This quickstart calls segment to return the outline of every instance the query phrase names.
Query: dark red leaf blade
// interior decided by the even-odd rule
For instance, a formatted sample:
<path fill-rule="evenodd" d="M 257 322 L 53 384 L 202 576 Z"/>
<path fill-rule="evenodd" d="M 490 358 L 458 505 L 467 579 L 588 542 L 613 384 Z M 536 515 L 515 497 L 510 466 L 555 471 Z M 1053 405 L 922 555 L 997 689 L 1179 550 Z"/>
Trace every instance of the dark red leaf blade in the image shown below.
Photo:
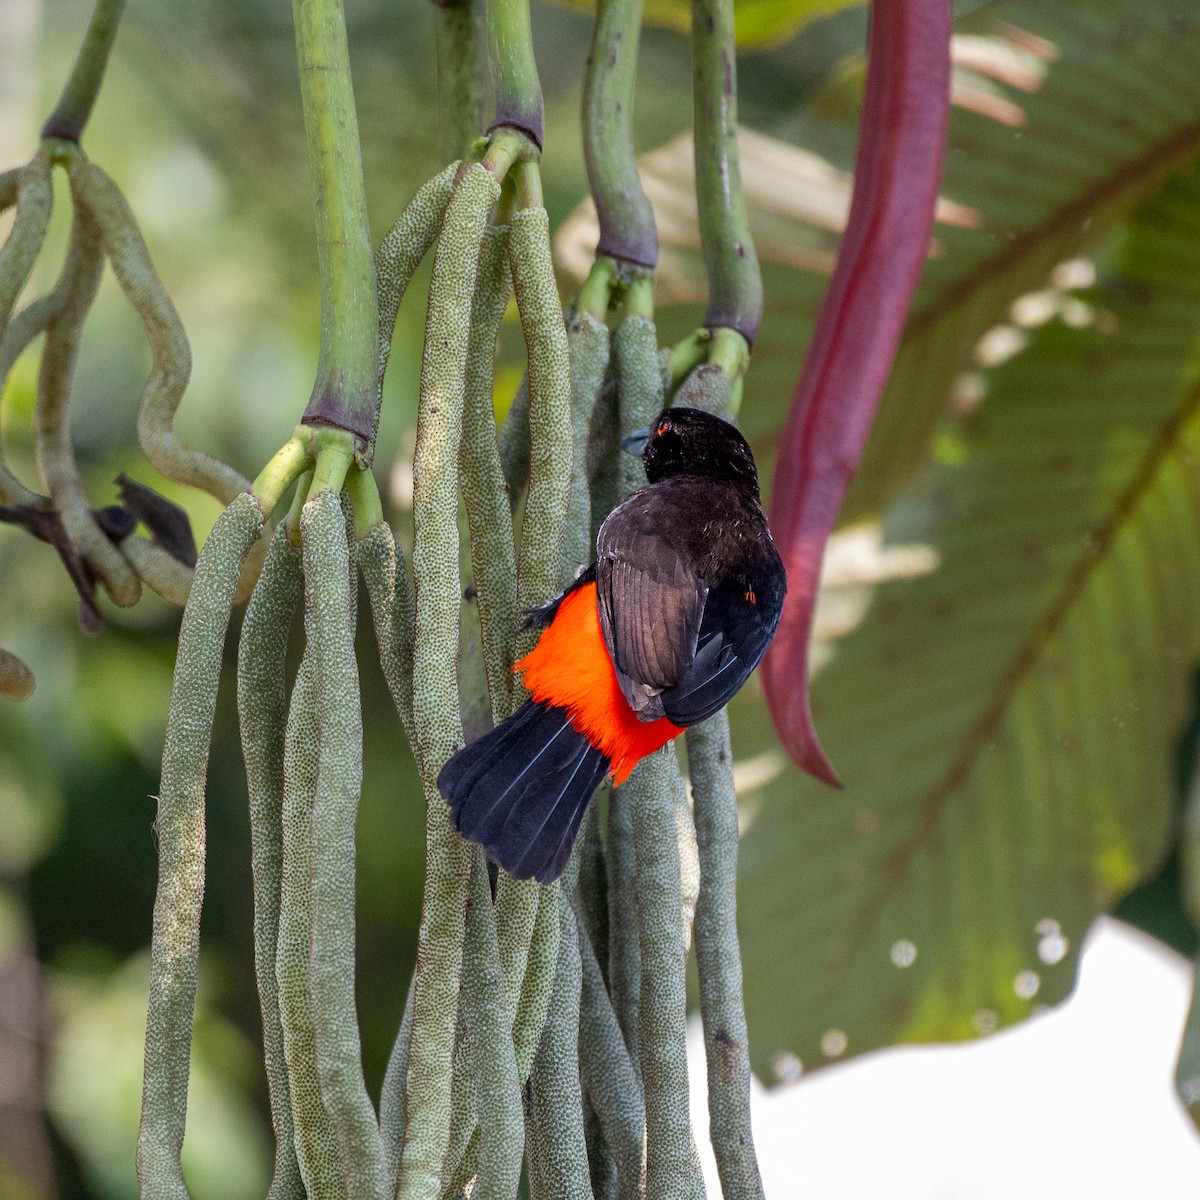
<path fill-rule="evenodd" d="M 872 0 L 870 46 L 851 207 L 834 274 L 825 296 L 782 437 L 771 504 L 771 527 L 788 572 L 789 592 L 778 633 L 763 663 L 763 681 L 772 718 L 789 753 L 804 770 L 837 787 L 841 782 L 820 745 L 812 720 L 807 681 L 809 645 L 824 549 L 848 485 L 857 467 L 899 342 L 907 309 L 928 249 L 944 155 L 949 108 L 951 0 Z"/>

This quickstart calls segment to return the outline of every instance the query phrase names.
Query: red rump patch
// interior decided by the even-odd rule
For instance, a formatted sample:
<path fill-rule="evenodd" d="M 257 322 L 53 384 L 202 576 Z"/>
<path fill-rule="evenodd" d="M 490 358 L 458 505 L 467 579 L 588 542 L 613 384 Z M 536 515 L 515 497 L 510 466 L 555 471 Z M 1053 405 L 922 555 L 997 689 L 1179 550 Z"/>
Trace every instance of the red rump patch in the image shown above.
<path fill-rule="evenodd" d="M 535 700 L 568 710 L 568 722 L 611 761 L 611 780 L 618 786 L 626 780 L 638 761 L 667 743 L 684 731 L 666 718 L 642 722 L 623 696 L 601 629 L 594 583 L 588 583 L 565 596 L 551 624 L 543 633 L 533 651 L 514 664 L 514 671 L 523 672 L 524 682 Z"/>

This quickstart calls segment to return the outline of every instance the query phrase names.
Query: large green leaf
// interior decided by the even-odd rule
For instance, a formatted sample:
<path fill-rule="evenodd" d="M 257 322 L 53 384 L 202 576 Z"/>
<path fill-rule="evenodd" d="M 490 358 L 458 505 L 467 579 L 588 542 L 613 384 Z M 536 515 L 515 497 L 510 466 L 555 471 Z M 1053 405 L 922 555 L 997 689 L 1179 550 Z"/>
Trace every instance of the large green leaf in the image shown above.
<path fill-rule="evenodd" d="M 935 441 L 939 451 L 888 512 L 884 545 L 910 547 L 908 576 L 878 584 L 861 615 L 871 564 L 859 575 L 857 629 L 838 640 L 813 692 L 818 729 L 847 786 L 835 795 L 789 769 L 746 798 L 740 921 L 753 1051 L 760 1071 L 790 1051 L 807 1067 L 892 1042 L 969 1037 L 1018 1020 L 1071 990 L 1079 944 L 1093 917 L 1155 867 L 1166 847 L 1174 807 L 1173 748 L 1189 711 L 1192 675 L 1200 656 L 1200 181 L 1200 161 L 1183 167 L 1110 238 L 1098 284 L 1082 300 L 1048 292 L 1042 310 L 1063 314 L 1031 332 L 1025 350 L 979 377 L 974 410 L 947 421 Z M 743 714 L 740 748 L 754 746 L 754 714 Z"/>

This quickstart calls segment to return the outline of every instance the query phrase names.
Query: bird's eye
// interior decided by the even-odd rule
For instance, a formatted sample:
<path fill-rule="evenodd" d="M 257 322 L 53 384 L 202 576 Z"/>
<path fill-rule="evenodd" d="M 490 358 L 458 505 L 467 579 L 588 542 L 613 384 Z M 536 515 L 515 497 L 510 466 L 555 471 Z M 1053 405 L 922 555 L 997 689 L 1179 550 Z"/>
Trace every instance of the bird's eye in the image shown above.
<path fill-rule="evenodd" d="M 655 430 L 656 437 L 668 432 L 671 428 L 671 424 L 669 420 L 665 419 L 658 423 Z"/>

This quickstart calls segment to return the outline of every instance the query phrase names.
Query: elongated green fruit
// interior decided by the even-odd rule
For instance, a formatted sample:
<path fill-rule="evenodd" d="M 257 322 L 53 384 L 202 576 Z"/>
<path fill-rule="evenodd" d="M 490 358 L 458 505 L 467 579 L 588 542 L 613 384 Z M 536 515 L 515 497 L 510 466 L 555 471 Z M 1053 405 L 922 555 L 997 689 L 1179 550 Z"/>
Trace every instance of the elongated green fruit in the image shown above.
<path fill-rule="evenodd" d="M 371 527 L 366 537 L 355 543 L 355 559 L 368 591 L 381 667 L 394 704 L 411 746 L 415 746 L 415 732 L 413 720 L 413 600 L 410 580 L 402 552 L 397 547 L 390 527 L 382 521 Z"/>
<path fill-rule="evenodd" d="M 43 333 L 62 304 L 61 294 L 53 292 L 32 302 L 14 316 L 0 335 L 0 394 L 17 359 L 32 342 Z M 38 508 L 50 508 L 49 499 L 26 487 L 7 468 L 0 447 L 0 504 Z"/>
<path fill-rule="evenodd" d="M 471 1197 L 481 1200 L 511 1200 L 516 1195 L 523 1159 L 523 1111 L 511 1027 L 503 1006 L 499 951 L 494 912 L 484 852 L 476 846 L 472 852 L 471 908 L 467 923 L 466 951 L 471 967 L 464 977 L 464 1007 L 476 1089 L 476 1108 L 479 1115 L 478 1177 Z"/>
<path fill-rule="evenodd" d="M 519 1076 L 523 1085 L 529 1077 L 535 1053 L 542 1035 L 551 1001 L 558 962 L 558 943 L 561 931 L 558 909 L 558 891 L 560 883 L 539 888 L 537 914 L 531 939 L 526 968 L 513 1026 L 513 1037 Z"/>
<path fill-rule="evenodd" d="M 263 1025 L 264 1056 L 276 1146 L 274 1172 L 267 1200 L 304 1200 L 305 1192 L 297 1158 L 276 972 L 283 849 L 282 840 L 284 748 L 286 725 L 286 656 L 290 627 L 302 593 L 301 555 L 281 526 L 275 533 L 243 623 L 238 660 L 238 712 L 249 799 L 254 903 L 255 970 Z"/>
<path fill-rule="evenodd" d="M 606 990 L 599 963 L 579 915 L 576 922 L 582 974 L 579 1050 L 581 1080 L 601 1126 L 605 1140 L 617 1164 L 621 1195 L 637 1196 L 643 1183 L 645 1120 L 641 1091 L 641 1079 L 625 1044 L 613 1005 Z"/>
<path fill-rule="evenodd" d="M 641 978 L 639 1049 L 644 1090 L 647 1140 L 646 1200 L 703 1193 L 699 1163 L 690 1127 L 685 1035 L 686 1009 L 684 966 L 686 957 L 680 921 L 681 905 L 680 865 L 675 811 L 684 791 L 672 746 L 668 746 L 642 762 L 622 790 L 630 796 L 634 825 L 639 903 Z"/>
<path fill-rule="evenodd" d="M 637 430 L 646 428 L 663 407 L 662 377 L 658 367 L 657 335 L 654 322 L 645 317 L 628 316 L 618 326 L 614 334 L 614 356 L 617 370 L 620 437 L 625 437 Z M 645 485 L 646 477 L 641 462 L 632 455 L 620 454 L 618 499 Z"/>
<path fill-rule="evenodd" d="M 52 207 L 51 160 L 47 154 L 39 153 L 27 166 L 0 176 L 0 212 L 16 205 L 17 211 L 13 226 L 0 252 L 0 334 L 7 327 L 16 301 L 28 280 L 43 243 L 49 223 Z"/>
<path fill-rule="evenodd" d="M 493 721 L 498 722 L 511 712 L 513 650 L 517 625 L 515 551 L 508 493 L 502 472 L 497 446 L 493 401 L 496 336 L 512 289 L 507 252 L 507 228 L 491 226 L 485 233 L 473 306 L 466 370 L 464 422 L 460 456 L 463 495 L 469 526 L 474 582 L 478 597 L 485 664 Z"/>
<path fill-rule="evenodd" d="M 606 846 L 609 945 L 608 984 L 625 1042 L 633 1061 L 640 1063 L 638 1044 L 640 1017 L 641 963 L 637 869 L 632 810 L 637 801 L 637 789 L 629 791 L 632 778 L 624 786 L 610 790 Z"/>
<path fill-rule="evenodd" d="M 338 1145 L 348 1200 L 383 1200 L 383 1163 L 377 1120 L 363 1079 L 355 994 L 355 830 L 362 775 L 362 720 L 348 581 L 351 577 L 346 522 L 338 495 L 323 489 L 305 503 L 301 519 L 305 588 L 305 633 L 314 666 L 318 725 L 318 776 L 313 818 L 312 927 L 309 985 L 312 1000 L 320 1091 Z"/>
<path fill-rule="evenodd" d="M 309 1200 L 342 1200 L 346 1193 L 340 1156 L 329 1115 L 322 1100 L 317 1065 L 315 1022 L 309 988 L 310 946 L 313 934 L 312 887 L 313 865 L 313 826 L 319 762 L 316 674 L 311 653 L 307 649 L 292 691 L 286 731 L 282 809 L 282 866 L 276 968 L 283 1038 L 291 1099 L 296 1153 Z"/>
<path fill-rule="evenodd" d="M 381 242 L 375 254 L 380 333 L 379 344 L 378 380 L 382 384 L 390 355 L 392 338 L 400 305 L 414 274 L 436 239 L 453 189 L 453 181 L 458 165 L 456 161 L 420 188 Z"/>
<path fill-rule="evenodd" d="M 722 367 L 714 363 L 705 363 L 691 371 L 676 391 L 673 403 L 677 405 L 701 409 L 712 414 L 728 417 L 733 381 Z"/>
<path fill-rule="evenodd" d="M 550 1007 L 534 1061 L 530 1082 L 532 1102 L 531 1120 L 537 1130 L 535 1140 L 540 1188 L 531 1193 L 535 1200 L 592 1200 L 584 1126 L 578 1052 L 581 978 L 579 948 L 574 914 L 565 890 L 573 887 L 573 881 L 557 889 L 559 928 L 558 956 Z"/>
<path fill-rule="evenodd" d="M 69 416 L 70 395 L 84 323 L 99 288 L 104 262 L 103 247 L 98 227 L 86 209 L 77 208 L 65 265 L 55 290 L 62 298 L 48 324 L 35 408 L 35 442 L 39 471 L 73 549 L 95 570 L 115 603 L 130 607 L 140 598 L 141 584 L 137 574 L 96 523 L 75 459 Z"/>
<path fill-rule="evenodd" d="M 510 224 L 509 253 L 527 355 L 530 397 L 530 464 L 529 487 L 520 539 L 517 594 L 519 610 L 530 610 L 555 595 L 568 580 L 561 552 L 570 488 L 573 441 L 571 422 L 571 375 L 567 340 L 551 259 L 548 217 L 542 207 L 515 211 Z M 533 630 L 522 640 L 529 643 L 537 637 Z"/>
<path fill-rule="evenodd" d="M 587 565 L 592 557 L 590 490 L 587 471 L 587 440 L 592 416 L 602 387 L 610 356 L 609 331 L 606 324 L 587 312 L 582 312 L 571 322 L 568 332 L 570 365 L 572 449 L 568 507 L 563 540 L 562 555 L 566 570 L 573 574 L 578 567 Z"/>
<path fill-rule="evenodd" d="M 468 848 L 450 824 L 448 809 L 435 784 L 442 764 L 462 742 L 455 668 L 459 633 L 460 585 L 458 566 L 458 469 L 471 312 L 481 243 L 489 212 L 499 196 L 496 177 L 476 163 L 464 175 L 449 204 L 434 261 L 422 370 L 414 471 L 414 580 L 416 611 L 414 677 L 422 681 L 413 699 L 418 759 L 427 808 L 427 862 L 414 999 L 413 1033 L 409 1053 L 405 1141 L 397 1189 L 398 1200 L 435 1199 L 440 1189 L 451 1115 L 449 1071 L 457 1019 L 469 869 Z"/>
<path fill-rule="evenodd" d="M 263 517 L 256 501 L 249 494 L 240 496 L 220 515 L 203 547 L 196 569 L 196 579 L 182 622 L 162 764 L 162 778 L 156 826 L 159 855 L 159 878 L 154 907 L 141 1121 L 137 1151 L 137 1174 L 143 1196 L 181 1200 L 188 1196 L 179 1161 L 186 1119 L 188 1074 L 198 965 L 199 924 L 204 882 L 204 807 L 205 781 L 223 644 L 241 564 L 262 532 Z"/>
<path fill-rule="evenodd" d="M 80 155 L 71 163 L 69 175 L 74 203 L 88 212 L 97 222 L 116 278 L 143 325 L 152 354 L 152 369 L 139 404 L 137 427 L 139 443 L 150 462 L 170 480 L 201 489 L 226 504 L 250 485 L 238 471 L 217 459 L 187 445 L 174 432 L 173 421 L 191 372 L 190 348 L 179 316 L 153 265 L 131 209 L 115 183 L 96 165 Z"/>
<path fill-rule="evenodd" d="M 528 485 L 530 464 L 529 385 L 527 373 L 522 378 L 500 429 L 498 437 L 498 447 L 504 477 L 508 487 L 510 508 L 515 509 L 521 495 Z"/>
<path fill-rule="evenodd" d="M 695 916 L 695 940 L 707 1067 L 710 1134 L 725 1200 L 761 1200 L 764 1193 L 755 1153 L 750 1114 L 750 1068 L 742 986 L 742 969 L 736 923 L 736 869 L 739 837 L 727 714 L 724 710 L 686 732 L 686 743 L 693 793 L 700 858 L 700 887 Z"/>
<path fill-rule="evenodd" d="M 386 1196 L 394 1195 L 406 1125 L 406 1096 L 408 1057 L 412 1030 L 414 991 L 413 981 L 410 981 L 401 1020 L 385 1072 L 380 1095 L 379 1113 L 380 1133 L 384 1157 Z"/>

